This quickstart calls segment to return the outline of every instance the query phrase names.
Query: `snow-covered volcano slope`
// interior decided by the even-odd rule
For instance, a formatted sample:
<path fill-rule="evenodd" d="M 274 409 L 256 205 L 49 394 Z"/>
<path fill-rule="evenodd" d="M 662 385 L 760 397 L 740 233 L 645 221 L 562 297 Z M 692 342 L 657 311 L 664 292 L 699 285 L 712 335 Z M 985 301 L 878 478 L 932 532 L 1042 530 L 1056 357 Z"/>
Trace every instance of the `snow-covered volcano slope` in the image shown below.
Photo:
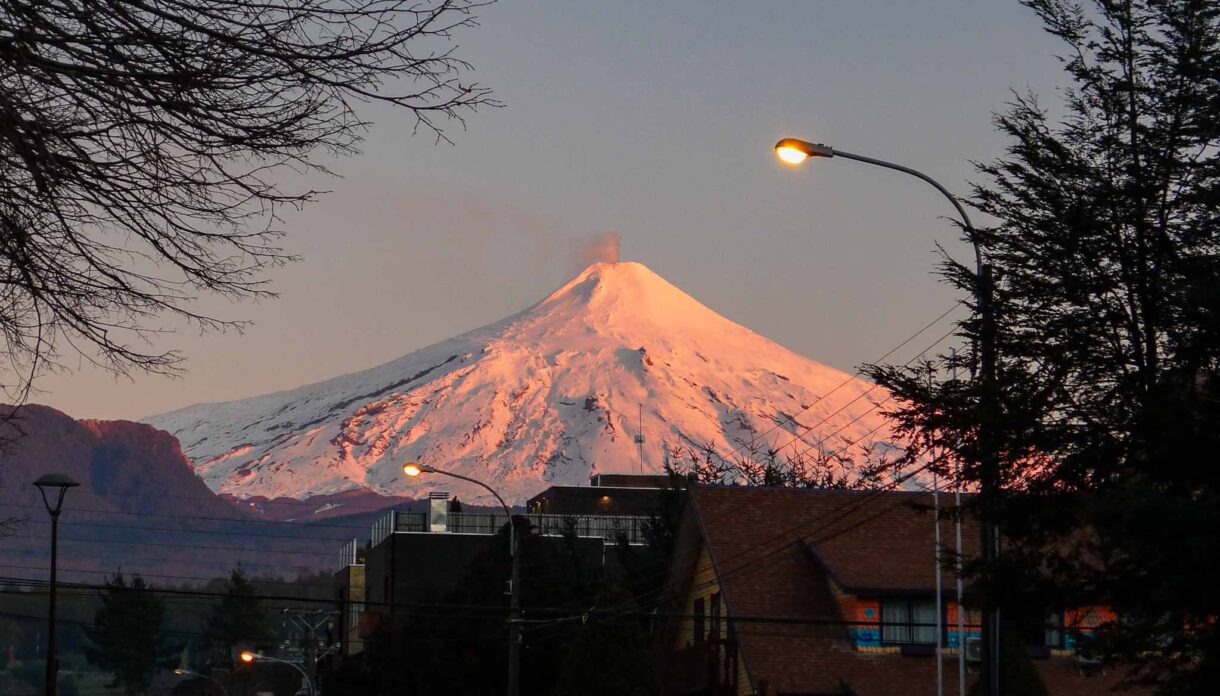
<path fill-rule="evenodd" d="M 288 391 L 230 402 L 198 405 L 146 419 L 175 435 L 211 489 L 243 498 L 253 496 L 304 498 L 362 488 L 383 494 L 422 495 L 433 489 L 459 491 L 464 499 L 481 500 L 486 496 L 441 476 L 405 478 L 400 466 L 410 459 L 481 478 L 518 503 L 553 483 L 582 484 L 591 472 L 660 471 L 665 447 L 714 445 L 724 456 L 753 439 L 765 448 L 791 442 L 795 430 L 814 425 L 809 442 L 825 436 L 829 450 L 850 444 L 884 425 L 874 408 L 880 390 L 856 400 L 870 385 L 841 372 L 809 360 L 716 314 L 639 263 L 596 263 L 536 305 L 512 317 L 412 353 L 387 364 Z M 635 442 L 641 403 L 645 443 L 642 465 Z"/>

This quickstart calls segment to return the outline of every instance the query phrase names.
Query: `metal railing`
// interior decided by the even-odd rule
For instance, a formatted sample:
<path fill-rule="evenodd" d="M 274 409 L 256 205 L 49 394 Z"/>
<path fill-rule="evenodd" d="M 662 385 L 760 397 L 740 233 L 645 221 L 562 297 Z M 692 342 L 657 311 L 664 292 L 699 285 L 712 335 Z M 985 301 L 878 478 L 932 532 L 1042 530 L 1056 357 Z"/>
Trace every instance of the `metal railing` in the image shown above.
<path fill-rule="evenodd" d="M 645 542 L 645 529 L 649 518 L 645 516 L 530 514 L 524 516 L 530 523 L 534 534 L 542 536 L 561 536 L 568 533 L 581 538 L 598 538 L 614 541 L 623 536 L 630 544 L 641 544 Z M 463 513 L 456 512 L 448 514 L 448 531 L 455 533 L 494 534 L 508 524 L 508 518 L 502 513 Z"/>
<path fill-rule="evenodd" d="M 523 514 L 530 523 L 533 535 L 559 537 L 569 533 L 580 538 L 598 538 L 612 543 L 624 538 L 629 544 L 646 544 L 646 527 L 650 518 L 646 516 L 606 515 Z M 428 531 L 427 512 L 390 511 L 373 523 L 370 536 L 371 546 L 377 546 L 394 532 L 411 532 L 422 533 Z M 480 534 L 496 534 L 508 524 L 508 517 L 502 512 L 448 512 L 447 517 L 447 531 L 451 533 Z M 356 540 L 352 540 L 341 549 L 342 566 L 358 563 Z"/>
<path fill-rule="evenodd" d="M 454 533 L 481 534 L 494 534 L 508 524 L 508 517 L 502 512 L 475 513 L 451 512 L 448 515 L 448 531 Z"/>
<path fill-rule="evenodd" d="M 340 567 L 358 565 L 362 565 L 363 563 L 358 554 L 359 547 L 359 543 L 357 539 L 353 539 L 341 548 L 340 553 Z"/>
<path fill-rule="evenodd" d="M 398 512 L 396 516 L 395 531 L 402 532 L 419 532 L 426 531 L 427 515 L 422 512 Z"/>

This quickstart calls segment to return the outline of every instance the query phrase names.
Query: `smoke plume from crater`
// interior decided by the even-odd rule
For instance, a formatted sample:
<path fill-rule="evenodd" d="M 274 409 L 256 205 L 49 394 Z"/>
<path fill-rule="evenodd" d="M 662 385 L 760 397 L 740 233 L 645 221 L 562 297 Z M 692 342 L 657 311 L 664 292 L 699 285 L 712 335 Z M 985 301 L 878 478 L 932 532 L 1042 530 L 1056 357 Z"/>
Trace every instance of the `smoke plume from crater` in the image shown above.
<path fill-rule="evenodd" d="M 620 259 L 620 248 L 621 236 L 616 232 L 608 231 L 577 242 L 574 247 L 574 260 L 579 271 L 594 263 L 618 263 Z"/>

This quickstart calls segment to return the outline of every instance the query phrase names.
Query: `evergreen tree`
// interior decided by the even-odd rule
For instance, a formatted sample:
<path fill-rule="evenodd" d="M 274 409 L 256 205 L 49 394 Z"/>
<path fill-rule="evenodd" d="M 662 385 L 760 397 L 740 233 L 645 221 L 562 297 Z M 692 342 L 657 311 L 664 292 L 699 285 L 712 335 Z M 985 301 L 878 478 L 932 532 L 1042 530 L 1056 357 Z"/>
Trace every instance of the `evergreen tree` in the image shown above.
<path fill-rule="evenodd" d="M 974 205 L 998 222 L 973 236 L 994 269 L 999 401 L 991 419 L 1001 463 L 1002 493 L 983 500 L 998 520 L 1007 540 L 1003 559 L 991 568 L 971 567 L 980 589 L 1019 613 L 1048 603 L 1113 606 L 1121 619 L 1081 637 L 1104 657 L 1128 661 L 1137 680 L 1155 684 L 1166 693 L 1220 693 L 1216 555 L 1220 545 L 1220 470 L 1211 465 L 1220 436 L 1220 194 L 1220 5 L 1200 0 L 1095 0 L 1083 4 L 1061 0 L 1024 0 L 1066 48 L 1062 63 L 1073 86 L 1064 92 L 1063 117 L 1054 120 L 1033 96 L 1019 96 L 995 121 L 1010 142 L 1006 155 L 980 168 L 986 180 L 975 187 Z M 893 414 L 909 446 L 905 462 L 923 461 L 934 451 L 954 454 L 968 484 L 980 481 L 978 432 L 981 380 L 970 378 L 928 386 L 924 371 L 872 366 L 869 375 L 901 399 Z M 944 275 L 973 296 L 973 270 L 947 260 Z M 982 338 L 978 307 L 961 334 L 976 346 Z M 959 364 L 967 376 L 976 365 L 965 358 Z M 949 475 L 948 456 L 936 466 Z"/>
<path fill-rule="evenodd" d="M 226 583 L 223 597 L 214 607 L 208 621 L 205 633 L 216 652 L 216 662 L 227 664 L 234 659 L 235 650 L 244 645 L 253 644 L 270 636 L 270 624 L 268 618 L 255 594 L 254 588 L 245 572 L 238 568 L 232 570 Z"/>
<path fill-rule="evenodd" d="M 558 696 L 653 696 L 659 693 L 649 642 L 638 620 L 629 611 L 594 616 L 582 627 L 575 642 L 568 651 L 560 667 L 554 694 Z M 620 588 L 611 588 L 598 598 L 598 606 L 638 609 L 631 594 Z"/>
<path fill-rule="evenodd" d="M 1003 685 L 1002 693 L 1006 696 L 1051 696 L 1049 692 L 1035 668 L 1022 636 L 1018 631 L 1006 631 L 1001 658 L 1001 669 Z M 979 678 L 974 681 L 968 692 L 969 696 L 985 696 L 989 693 L 986 679 Z"/>
<path fill-rule="evenodd" d="M 164 605 L 148 587 L 143 579 L 137 576 L 128 584 L 123 575 L 117 574 L 105 583 L 105 588 L 100 595 L 101 607 L 97 610 L 92 628 L 86 631 L 90 646 L 86 649 L 87 660 L 114 675 L 111 687 L 121 687 L 128 696 L 147 693 L 154 673 L 165 666 L 175 652 L 163 642 L 161 624 L 165 610 Z"/>

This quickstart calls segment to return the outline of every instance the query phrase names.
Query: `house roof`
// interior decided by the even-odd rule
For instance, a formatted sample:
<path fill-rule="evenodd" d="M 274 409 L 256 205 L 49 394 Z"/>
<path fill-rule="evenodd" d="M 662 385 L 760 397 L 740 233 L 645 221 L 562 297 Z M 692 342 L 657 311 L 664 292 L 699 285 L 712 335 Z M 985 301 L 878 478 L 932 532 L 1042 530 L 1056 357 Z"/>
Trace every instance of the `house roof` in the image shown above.
<path fill-rule="evenodd" d="M 758 571 L 738 570 L 743 579 L 767 575 L 768 563 L 794 551 L 812 555 L 843 590 L 851 594 L 934 591 L 935 583 L 933 503 L 932 494 L 882 491 L 701 486 L 692 489 L 697 508 L 722 570 L 759 563 Z M 963 522 L 963 552 L 969 556 L 977 552 L 979 533 L 975 520 L 968 519 Z M 942 548 L 953 549 L 954 525 L 947 518 L 941 524 Z M 941 494 L 941 506 L 952 507 L 952 494 Z"/>
<path fill-rule="evenodd" d="M 934 535 L 931 494 L 916 493 L 699 486 L 692 489 L 692 509 L 712 561 L 745 663 L 755 687 L 765 679 L 776 694 L 855 694 L 865 696 L 935 693 L 936 659 L 857 651 L 852 642 L 836 594 L 875 596 L 906 592 L 932 592 L 935 586 Z M 1083 677 L 1070 657 L 1034 661 L 1050 693 L 1090 696 L 1110 693 L 1118 682 L 1118 674 Z M 963 550 L 968 556 L 978 549 L 978 526 L 971 520 L 963 524 Z M 946 519 L 941 528 L 943 546 L 953 548 L 955 526 Z M 946 684 L 955 683 L 956 658 L 946 658 Z M 943 575 L 944 588 L 952 589 L 952 574 Z M 942 504 L 952 505 L 952 495 L 942 498 Z"/>

